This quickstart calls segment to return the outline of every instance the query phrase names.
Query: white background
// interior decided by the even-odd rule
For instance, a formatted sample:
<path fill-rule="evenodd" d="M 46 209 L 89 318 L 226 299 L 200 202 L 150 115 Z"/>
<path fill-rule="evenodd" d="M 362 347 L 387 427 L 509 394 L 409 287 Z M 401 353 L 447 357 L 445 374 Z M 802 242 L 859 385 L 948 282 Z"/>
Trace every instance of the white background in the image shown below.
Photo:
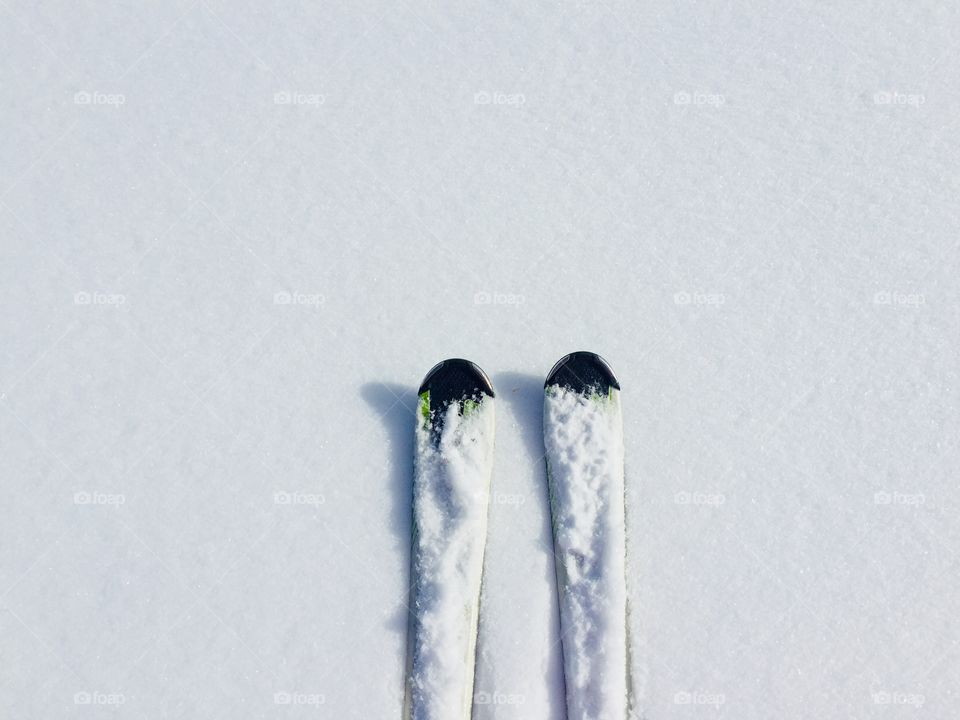
<path fill-rule="evenodd" d="M 259 3 L 179 0 L 141 5 L 0 1 L 0 708 L 8 718 L 398 718 L 405 637 L 414 391 L 424 373 L 442 357 L 470 357 L 489 372 L 498 392 L 497 451 L 476 688 L 494 701 L 474 708 L 477 718 L 562 718 L 563 704 L 540 424 L 542 377 L 569 350 L 592 349 L 608 358 L 623 383 L 628 473 L 633 677 L 639 714 L 652 718 L 955 717 L 960 683 L 958 564 L 958 252 L 960 15 L 950 3 L 618 3 Z"/>

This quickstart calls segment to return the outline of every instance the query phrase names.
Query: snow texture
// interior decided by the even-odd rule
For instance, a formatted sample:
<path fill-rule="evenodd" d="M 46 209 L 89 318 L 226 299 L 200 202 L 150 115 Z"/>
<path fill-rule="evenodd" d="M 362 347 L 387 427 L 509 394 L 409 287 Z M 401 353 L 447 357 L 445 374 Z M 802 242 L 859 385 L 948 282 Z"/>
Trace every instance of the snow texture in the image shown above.
<path fill-rule="evenodd" d="M 613 388 L 608 396 L 582 393 L 551 385 L 545 391 L 544 414 L 544 433 L 554 531 L 568 718 L 579 720 L 622 720 L 627 717 L 627 658 L 625 554 L 624 457 L 620 392 Z"/>
<path fill-rule="evenodd" d="M 542 427 L 544 375 L 565 352 L 590 349 L 609 360 L 623 386 L 632 668 L 639 714 L 650 720 L 809 718 L 956 718 L 960 712 L 960 246 L 960 5 L 940 0 L 781 3 L 740 0 L 356 2 L 95 2 L 3 0 L 0 12 L 0 718 L 68 718 L 398 718 L 404 700 L 416 385 L 440 358 L 468 357 L 488 371 L 497 392 L 497 430 L 476 671 L 475 720 L 564 720 L 565 701 Z"/>
<path fill-rule="evenodd" d="M 469 720 L 472 709 L 476 636 L 494 446 L 494 399 L 483 395 L 481 401 L 461 415 L 459 403 L 450 403 L 442 413 L 438 439 L 434 429 L 437 420 L 417 422 L 413 508 L 414 522 L 412 616 L 410 686 L 410 717 L 414 720 Z"/>

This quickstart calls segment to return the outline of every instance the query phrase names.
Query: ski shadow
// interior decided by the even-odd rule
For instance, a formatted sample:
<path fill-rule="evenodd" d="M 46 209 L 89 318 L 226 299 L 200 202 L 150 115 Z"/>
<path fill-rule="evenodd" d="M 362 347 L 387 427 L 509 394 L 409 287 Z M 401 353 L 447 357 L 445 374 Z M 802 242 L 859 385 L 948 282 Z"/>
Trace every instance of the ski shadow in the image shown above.
<path fill-rule="evenodd" d="M 409 569 L 410 563 L 413 486 L 413 466 L 416 396 L 415 388 L 395 383 L 369 382 L 361 386 L 360 394 L 377 415 L 389 434 L 389 468 L 385 469 L 384 478 L 390 501 L 390 525 L 397 537 L 397 542 L 402 554 L 404 567 Z M 408 598 L 404 597 L 400 608 L 387 620 L 386 627 L 406 636 L 408 616 Z M 410 578 L 407 574 L 405 581 L 409 587 Z"/>
<path fill-rule="evenodd" d="M 512 372 L 502 372 L 494 375 L 493 382 L 497 395 L 497 400 L 506 403 L 517 420 L 521 437 L 531 459 L 539 469 L 544 489 L 546 480 L 544 457 L 545 452 L 542 430 L 543 402 L 543 379 L 534 375 Z"/>
<path fill-rule="evenodd" d="M 497 400 L 508 406 L 517 423 L 517 428 L 527 452 L 536 487 L 537 501 L 546 511 L 538 532 L 538 543 L 549 557 L 544 578 L 550 587 L 556 587 L 555 559 L 549 507 L 549 494 L 546 474 L 545 453 L 542 428 L 543 417 L 544 377 L 514 372 L 502 372 L 494 375 L 493 379 Z M 549 696 L 550 707 L 547 718 L 566 718 L 565 688 L 562 664 L 562 651 L 559 642 L 554 642 L 544 668 L 544 680 L 553 689 Z M 555 593 L 551 605 L 551 622 L 556 640 L 560 639 L 560 626 L 558 602 Z"/>

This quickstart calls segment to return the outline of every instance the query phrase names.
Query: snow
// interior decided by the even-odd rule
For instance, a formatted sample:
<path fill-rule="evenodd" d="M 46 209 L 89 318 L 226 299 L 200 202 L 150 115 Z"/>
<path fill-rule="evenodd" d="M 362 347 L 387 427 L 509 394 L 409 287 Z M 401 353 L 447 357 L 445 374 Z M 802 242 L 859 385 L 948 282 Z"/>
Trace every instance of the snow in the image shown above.
<path fill-rule="evenodd" d="M 494 446 L 494 400 L 484 395 L 477 405 L 460 416 L 458 403 L 450 403 L 442 413 L 439 441 L 434 438 L 433 423 L 417 422 L 413 508 L 415 533 L 414 550 L 412 660 L 410 678 L 412 720 L 438 720 L 470 717 L 477 623 Z"/>
<path fill-rule="evenodd" d="M 546 390 L 544 408 L 544 438 L 553 512 L 558 581 L 561 587 L 560 612 L 568 716 L 585 720 L 608 720 L 627 717 L 627 657 L 624 488 L 624 452 L 619 391 L 614 390 L 606 397 L 578 392 L 553 385 Z"/>
<path fill-rule="evenodd" d="M 0 11 L 0 717 L 397 718 L 402 705 L 407 628 L 416 386 L 439 359 L 469 357 L 489 373 L 497 394 L 497 430 L 474 691 L 476 720 L 564 719 L 564 688 L 542 427 L 544 374 L 566 352 L 591 349 L 608 360 L 622 385 L 632 680 L 644 718 L 954 718 L 960 696 L 960 487 L 960 399 L 957 220 L 960 215 L 960 18 L 954 2 L 628 2 L 262 3 L 220 0 L 123 3 L 5 0 Z"/>

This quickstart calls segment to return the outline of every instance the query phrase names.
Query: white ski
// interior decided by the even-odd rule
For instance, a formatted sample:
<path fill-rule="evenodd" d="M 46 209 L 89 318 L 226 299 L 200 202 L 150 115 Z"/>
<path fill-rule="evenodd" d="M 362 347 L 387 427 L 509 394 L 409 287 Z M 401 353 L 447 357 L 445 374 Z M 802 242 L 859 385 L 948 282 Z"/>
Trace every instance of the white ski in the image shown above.
<path fill-rule="evenodd" d="M 494 446 L 494 397 L 489 381 L 477 366 L 464 360 L 447 360 L 434 367 L 422 384 L 416 431 L 413 509 L 412 579 L 404 717 L 410 720 L 469 720 L 471 714 L 479 605 Z"/>
<path fill-rule="evenodd" d="M 593 354 L 580 352 L 565 356 L 552 370 L 545 385 L 544 432 L 556 565 L 568 720 L 624 720 L 628 717 L 625 549 L 624 462 L 622 420 L 619 385 L 604 360 Z"/>

